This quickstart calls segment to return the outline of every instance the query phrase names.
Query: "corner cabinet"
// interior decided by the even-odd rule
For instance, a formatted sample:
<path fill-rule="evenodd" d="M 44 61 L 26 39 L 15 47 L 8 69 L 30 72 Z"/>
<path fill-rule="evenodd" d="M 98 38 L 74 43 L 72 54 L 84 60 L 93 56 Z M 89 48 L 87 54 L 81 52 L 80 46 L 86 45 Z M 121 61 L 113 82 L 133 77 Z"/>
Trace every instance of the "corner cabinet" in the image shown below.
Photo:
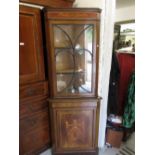
<path fill-rule="evenodd" d="M 51 120 L 53 135 L 52 137 L 53 141 L 53 154 L 73 153 L 73 154 L 85 152 L 85 153 L 96 153 L 97 148 L 98 130 L 99 101 L 97 94 L 98 84 L 98 72 L 99 38 L 100 13 L 100 9 L 77 8 L 67 9 L 44 9 L 44 13 L 46 26 L 46 38 L 48 61 L 48 69 L 50 92 L 49 104 L 51 113 Z"/>

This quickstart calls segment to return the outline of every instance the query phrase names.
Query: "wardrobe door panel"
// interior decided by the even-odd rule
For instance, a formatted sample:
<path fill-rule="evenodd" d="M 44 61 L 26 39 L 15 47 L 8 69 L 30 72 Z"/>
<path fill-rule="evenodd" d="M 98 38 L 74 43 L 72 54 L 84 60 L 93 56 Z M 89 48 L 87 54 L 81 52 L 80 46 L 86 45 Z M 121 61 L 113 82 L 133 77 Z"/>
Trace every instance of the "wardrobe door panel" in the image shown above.
<path fill-rule="evenodd" d="M 41 29 L 40 14 L 40 10 L 28 7 L 20 6 L 19 25 L 19 68 L 20 80 L 20 84 L 24 84 L 34 82 L 40 81 L 45 79 L 44 75 L 43 60 L 43 55 L 42 42 Z"/>

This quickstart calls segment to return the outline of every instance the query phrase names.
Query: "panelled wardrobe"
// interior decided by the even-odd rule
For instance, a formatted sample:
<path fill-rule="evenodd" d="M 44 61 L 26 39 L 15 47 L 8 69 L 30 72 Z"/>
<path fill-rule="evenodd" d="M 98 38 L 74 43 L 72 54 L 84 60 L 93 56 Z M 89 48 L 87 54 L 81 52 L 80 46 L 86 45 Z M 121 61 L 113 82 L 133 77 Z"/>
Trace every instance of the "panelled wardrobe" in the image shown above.
<path fill-rule="evenodd" d="M 19 51 L 19 63 L 20 85 L 19 90 L 20 98 L 19 109 L 20 109 L 19 113 L 20 123 L 20 154 L 34 154 L 41 149 L 51 146 L 50 145 L 49 119 L 48 104 L 47 100 L 48 96 L 48 82 L 45 76 L 45 72 L 44 57 L 42 40 L 41 21 L 40 10 L 38 9 L 24 6 L 20 6 L 19 25 L 19 41 L 20 46 Z"/>
<path fill-rule="evenodd" d="M 20 76 L 19 89 L 19 97 L 20 139 L 20 155 L 37 155 L 39 154 L 48 148 L 52 148 L 52 154 L 69 154 L 73 155 L 82 154 L 98 154 L 98 137 L 99 111 L 100 99 L 97 94 L 98 88 L 98 68 L 99 46 L 99 41 L 100 9 L 78 8 L 71 8 L 73 1 L 67 0 L 60 0 L 60 3 L 54 1 L 50 3 L 45 3 L 48 1 L 38 1 L 38 4 L 44 6 L 43 10 L 30 6 L 20 5 L 19 10 L 19 72 Z M 37 4 L 31 0 L 28 2 Z M 27 1 L 23 0 L 22 3 Z"/>

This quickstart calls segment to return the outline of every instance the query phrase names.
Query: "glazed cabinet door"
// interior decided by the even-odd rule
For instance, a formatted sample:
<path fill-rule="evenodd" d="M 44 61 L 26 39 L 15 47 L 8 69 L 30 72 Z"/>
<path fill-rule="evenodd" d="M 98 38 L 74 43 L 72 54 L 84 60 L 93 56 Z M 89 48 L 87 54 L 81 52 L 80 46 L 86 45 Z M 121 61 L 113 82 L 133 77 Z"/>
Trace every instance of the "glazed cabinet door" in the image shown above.
<path fill-rule="evenodd" d="M 92 93 L 94 92 L 93 88 L 93 66 L 94 62 L 93 58 L 94 54 L 93 50 L 94 32 L 94 25 L 90 24 L 70 24 L 66 25 L 56 24 L 57 25 L 53 25 L 54 35 L 54 48 L 56 75 L 56 93 L 61 96 L 69 95 L 69 96 L 81 94 L 87 94 Z"/>
<path fill-rule="evenodd" d="M 96 86 L 95 82 L 96 76 L 96 45 L 93 44 L 96 43 L 96 25 L 91 23 L 86 24 L 82 23 L 81 24 L 77 23 L 71 24 L 67 23 L 59 24 L 60 23 L 50 25 L 50 34 L 52 39 L 51 40 L 52 49 L 49 51 L 51 56 L 51 60 L 50 61 L 54 63 L 52 65 L 53 69 L 53 79 L 55 79 L 55 83 L 53 83 L 55 96 L 59 97 L 72 96 L 70 97 L 85 96 L 95 96 L 95 92 Z"/>
<path fill-rule="evenodd" d="M 41 29 L 40 9 L 33 8 L 24 6 L 20 6 L 19 25 L 19 68 L 20 80 L 20 84 L 25 84 L 35 82 L 37 82 L 45 79 L 44 72 L 43 52 L 42 42 Z"/>
<path fill-rule="evenodd" d="M 52 92 L 51 96 L 54 96 L 55 98 L 68 97 L 78 97 L 82 96 L 87 97 L 96 97 L 97 91 L 97 73 L 98 65 L 97 67 L 98 61 L 98 36 L 99 26 L 98 21 L 92 20 L 86 21 L 82 19 L 81 20 L 71 19 L 72 13 L 67 11 L 59 14 L 53 11 L 49 11 L 44 17 L 48 19 L 46 25 L 47 32 L 48 52 L 49 68 L 50 66 L 49 73 L 49 78 Z M 65 19 L 67 15 L 67 19 L 65 20 L 60 19 L 61 14 Z M 55 20 L 52 20 L 52 16 Z M 74 14 L 76 10 L 73 12 Z M 57 16 L 54 18 L 53 16 Z"/>

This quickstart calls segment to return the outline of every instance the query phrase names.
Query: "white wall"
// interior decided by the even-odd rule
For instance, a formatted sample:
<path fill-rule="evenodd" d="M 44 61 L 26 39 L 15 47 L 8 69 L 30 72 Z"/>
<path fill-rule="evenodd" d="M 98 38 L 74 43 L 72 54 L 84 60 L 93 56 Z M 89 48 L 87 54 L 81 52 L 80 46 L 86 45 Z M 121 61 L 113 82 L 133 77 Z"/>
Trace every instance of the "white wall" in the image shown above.
<path fill-rule="evenodd" d="M 74 6 L 77 7 L 94 7 L 101 8 L 103 4 L 103 2 L 106 0 L 77 0 L 74 2 Z"/>
<path fill-rule="evenodd" d="M 100 53 L 99 68 L 100 66 L 99 75 L 99 96 L 101 96 L 103 98 L 101 103 L 100 114 L 99 134 L 99 148 L 104 147 L 105 135 L 106 124 L 107 106 L 108 93 L 109 83 L 109 77 L 111 65 L 112 46 L 113 36 L 113 28 L 115 20 L 115 0 L 76 0 L 74 4 L 74 6 L 79 7 L 97 7 L 102 9 L 101 20 L 100 39 Z"/>
<path fill-rule="evenodd" d="M 135 5 L 127 7 L 125 7 L 116 9 L 115 22 L 119 22 L 131 20 L 135 20 Z"/>

